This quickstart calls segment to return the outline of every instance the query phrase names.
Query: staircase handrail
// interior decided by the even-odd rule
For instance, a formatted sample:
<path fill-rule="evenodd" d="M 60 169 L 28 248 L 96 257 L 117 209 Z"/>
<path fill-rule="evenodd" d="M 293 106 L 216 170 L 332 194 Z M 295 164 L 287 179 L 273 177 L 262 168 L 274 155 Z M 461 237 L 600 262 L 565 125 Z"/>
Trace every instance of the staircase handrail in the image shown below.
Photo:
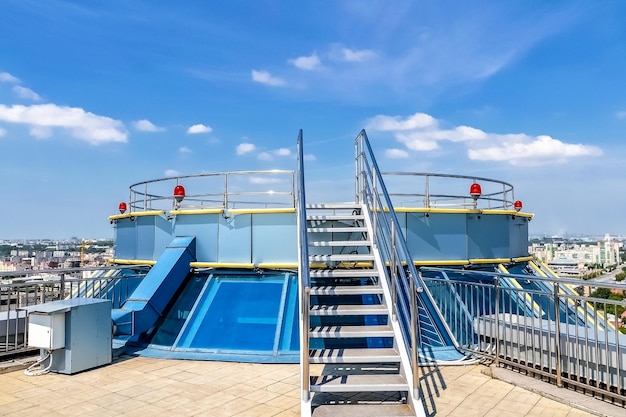
<path fill-rule="evenodd" d="M 392 295 L 392 315 L 400 321 L 401 327 L 405 332 L 408 326 L 410 342 L 405 336 L 403 339 L 411 361 L 412 391 L 417 396 L 419 384 L 418 333 L 418 326 L 417 293 L 423 291 L 424 287 L 410 255 L 396 215 L 365 131 L 363 129 L 355 139 L 356 185 L 356 200 L 366 205 L 367 210 L 372 214 L 373 231 L 374 235 L 372 239 L 375 245 L 384 246 L 389 263 L 390 274 L 386 274 L 391 285 Z M 407 281 L 409 285 L 408 295 L 409 305 L 408 318 L 406 310 L 398 307 L 397 300 L 401 299 L 397 294 L 397 290 L 407 292 L 406 287 Z M 379 220 L 379 212 L 383 213 Z M 409 270 L 407 275 L 405 267 Z"/>
<path fill-rule="evenodd" d="M 295 194 L 296 212 L 298 235 L 298 255 L 299 259 L 298 276 L 299 303 L 300 309 L 300 356 L 301 378 L 301 400 L 304 406 L 310 404 L 310 373 L 309 350 L 310 296 L 311 284 L 310 279 L 306 211 L 305 187 L 304 176 L 303 137 L 302 129 L 300 129 L 297 141 L 297 163 L 295 177 Z"/>

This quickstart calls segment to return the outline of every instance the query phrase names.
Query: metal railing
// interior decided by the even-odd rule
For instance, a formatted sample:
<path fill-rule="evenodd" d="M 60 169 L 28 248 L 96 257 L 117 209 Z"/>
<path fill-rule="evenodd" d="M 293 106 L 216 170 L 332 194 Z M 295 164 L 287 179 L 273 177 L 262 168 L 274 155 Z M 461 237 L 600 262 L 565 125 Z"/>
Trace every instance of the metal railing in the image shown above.
<path fill-rule="evenodd" d="M 218 209 L 295 207 L 294 176 L 294 171 L 286 170 L 268 170 L 266 171 L 242 171 L 207 173 L 180 176 L 151 180 L 137 183 L 129 186 L 129 212 L 142 211 L 180 209 L 201 209 L 220 208 Z M 174 188 L 181 184 L 185 190 L 185 196 L 181 203 L 177 203 L 173 194 Z"/>
<path fill-rule="evenodd" d="M 514 209 L 514 188 L 511 184 L 501 181 L 482 177 L 446 174 L 410 172 L 383 172 L 382 175 L 389 189 L 394 189 L 389 194 L 396 207 L 455 208 Z M 480 183 L 482 190 L 480 198 L 476 201 L 470 196 L 469 191 L 472 183 Z"/>
<path fill-rule="evenodd" d="M 620 298 L 626 294 L 626 285 L 550 277 L 424 267 L 421 271 L 425 283 L 463 350 L 492 359 L 497 364 L 501 364 L 547 378 L 559 386 L 565 386 L 596 394 L 626 406 L 626 320 L 619 316 L 626 310 L 626 301 Z M 610 294 L 619 295 L 609 299 Z"/>
<path fill-rule="evenodd" d="M 303 135 L 300 129 L 297 141 L 297 149 L 296 192 L 296 208 L 298 236 L 298 256 L 299 260 L 298 275 L 299 289 L 300 343 L 301 389 L 301 399 L 304 404 L 308 404 L 310 400 L 310 369 L 309 346 L 310 308 L 310 294 L 311 288 L 309 264 L 308 243 L 306 212 L 305 185 L 304 180 Z"/>
<path fill-rule="evenodd" d="M 383 262 L 389 267 L 385 276 L 380 278 L 387 279 L 391 293 L 392 320 L 397 320 L 403 333 L 403 338 L 411 363 L 411 369 L 406 370 L 410 375 L 410 384 L 412 393 L 415 397 L 419 397 L 419 329 L 417 300 L 418 292 L 423 292 L 423 286 L 408 250 L 388 193 L 367 137 L 363 129 L 355 140 L 355 165 L 356 201 L 365 205 L 372 218 L 373 232 L 372 240 L 380 252 Z"/>
<path fill-rule="evenodd" d="M 83 268 L 0 272 L 0 334 L 0 356 L 17 353 L 29 350 L 27 343 L 27 327 L 25 307 L 70 298 L 84 297 L 109 299 L 114 307 L 120 307 L 139 282 L 145 275 L 147 268 L 143 266 L 134 267 L 130 266 L 116 266 L 103 268 Z M 126 270 L 122 275 L 121 270 Z"/>

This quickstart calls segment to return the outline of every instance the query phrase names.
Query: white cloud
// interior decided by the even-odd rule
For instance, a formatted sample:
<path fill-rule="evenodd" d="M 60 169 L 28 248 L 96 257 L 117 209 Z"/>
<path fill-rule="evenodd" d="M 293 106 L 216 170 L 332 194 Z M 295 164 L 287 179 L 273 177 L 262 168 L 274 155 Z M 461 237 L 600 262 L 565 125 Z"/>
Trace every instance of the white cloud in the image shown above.
<path fill-rule="evenodd" d="M 251 143 L 242 143 L 237 146 L 236 150 L 236 154 L 239 155 L 243 155 L 252 152 L 256 149 L 255 145 Z"/>
<path fill-rule="evenodd" d="M 74 138 L 96 145 L 109 142 L 126 142 L 128 134 L 122 122 L 105 116 L 101 116 L 88 112 L 81 108 L 61 106 L 53 104 L 42 104 L 29 106 L 19 105 L 8 106 L 0 105 L 0 120 L 11 123 L 26 124 L 31 127 L 42 128 L 59 128 L 65 130 Z"/>
<path fill-rule="evenodd" d="M 369 120 L 365 128 L 380 131 L 387 131 L 410 130 L 420 128 L 436 128 L 438 124 L 437 120 L 428 114 L 422 113 L 415 113 L 415 114 L 404 119 L 400 116 L 392 116 L 378 115 Z"/>
<path fill-rule="evenodd" d="M 6 131 L 5 129 L 1 128 L 0 129 L 0 137 L 1 137 L 5 136 L 7 132 Z"/>
<path fill-rule="evenodd" d="M 271 153 L 267 152 L 262 152 L 258 154 L 257 157 L 260 160 L 269 161 L 274 159 Z"/>
<path fill-rule="evenodd" d="M 376 53 L 370 49 L 363 49 L 359 51 L 353 50 L 340 45 L 333 45 L 331 48 L 331 56 L 335 59 L 339 61 L 354 62 L 362 62 L 376 57 Z"/>
<path fill-rule="evenodd" d="M 616 113 L 616 117 L 619 119 L 626 119 L 626 111 L 619 111 Z"/>
<path fill-rule="evenodd" d="M 176 170 L 172 169 L 167 169 L 164 173 L 165 176 L 168 177 L 175 177 L 180 176 L 180 172 Z"/>
<path fill-rule="evenodd" d="M 464 143 L 467 149 L 467 155 L 471 160 L 486 161 L 498 161 L 507 162 L 513 165 L 538 165 L 564 162 L 572 158 L 587 156 L 594 157 L 602 154 L 602 150 L 598 147 L 580 144 L 569 144 L 549 136 L 532 136 L 524 134 L 506 134 L 488 133 L 476 128 L 463 125 L 451 128 L 442 128 L 440 121 L 425 113 L 417 113 L 407 117 L 378 115 L 368 121 L 365 126 L 375 131 L 384 131 L 391 132 L 396 140 L 406 146 L 408 150 L 422 152 L 438 150 L 447 142 Z M 390 158 L 400 158 L 409 156 L 406 150 L 398 149 L 386 149 L 386 156 Z"/>
<path fill-rule="evenodd" d="M 401 149 L 394 148 L 390 148 L 392 149 L 387 149 L 385 150 L 385 154 L 388 158 L 395 159 L 399 159 L 408 158 L 410 154 L 406 151 Z"/>
<path fill-rule="evenodd" d="M 13 91 L 16 95 L 18 98 L 34 101 L 42 101 L 42 98 L 36 93 L 30 89 L 19 85 L 16 85 L 13 87 Z"/>
<path fill-rule="evenodd" d="M 304 56 L 293 59 L 288 61 L 296 67 L 300 69 L 307 70 L 315 70 L 321 68 L 321 62 L 319 58 L 316 54 L 309 56 Z"/>
<path fill-rule="evenodd" d="M 20 79 L 6 72 L 0 72 L 0 82 L 15 83 L 15 84 L 20 83 Z"/>
<path fill-rule="evenodd" d="M 253 81 L 272 86 L 285 86 L 285 81 L 277 77 L 272 76 L 269 72 L 265 71 L 260 71 L 252 70 L 251 72 Z"/>
<path fill-rule="evenodd" d="M 179 153 L 190 153 L 192 152 L 190 148 L 182 146 L 184 147 L 180 147 L 178 150 Z"/>
<path fill-rule="evenodd" d="M 314 161 L 316 160 L 316 156 L 312 154 L 304 154 L 303 158 L 304 158 L 305 161 Z"/>
<path fill-rule="evenodd" d="M 133 123 L 134 128 L 139 131 L 150 132 L 157 132 L 166 130 L 165 128 L 156 126 L 153 123 L 146 119 L 142 119 L 134 122 Z"/>
<path fill-rule="evenodd" d="M 599 147 L 579 144 L 569 144 L 545 135 L 534 137 L 527 136 L 521 141 L 518 134 L 516 140 L 506 136 L 495 137 L 496 140 L 500 139 L 500 143 L 496 143 L 490 146 L 468 149 L 468 155 L 471 160 L 488 161 L 506 161 L 513 165 L 543 165 L 551 162 L 564 163 L 570 158 L 588 156 L 592 157 L 602 155 L 602 151 Z"/>
<path fill-rule="evenodd" d="M 272 152 L 278 156 L 287 156 L 291 155 L 291 151 L 289 149 L 285 148 L 280 148 Z"/>
<path fill-rule="evenodd" d="M 197 124 L 190 126 L 187 131 L 187 134 L 211 133 L 214 130 L 209 126 L 207 126 L 203 124 Z"/>

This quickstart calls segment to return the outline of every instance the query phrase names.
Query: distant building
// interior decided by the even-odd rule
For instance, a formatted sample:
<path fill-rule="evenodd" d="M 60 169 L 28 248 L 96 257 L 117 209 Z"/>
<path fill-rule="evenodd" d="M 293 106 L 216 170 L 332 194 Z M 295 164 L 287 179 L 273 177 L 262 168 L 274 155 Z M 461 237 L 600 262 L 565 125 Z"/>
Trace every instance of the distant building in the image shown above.
<path fill-rule="evenodd" d="M 622 243 L 616 239 L 612 238 L 607 234 L 604 239 L 595 243 L 574 243 L 566 241 L 539 243 L 533 243 L 529 248 L 530 254 L 545 262 L 554 270 L 561 275 L 581 275 L 587 272 L 587 265 L 597 265 L 603 267 L 614 265 L 619 265 L 621 262 L 619 253 Z"/>

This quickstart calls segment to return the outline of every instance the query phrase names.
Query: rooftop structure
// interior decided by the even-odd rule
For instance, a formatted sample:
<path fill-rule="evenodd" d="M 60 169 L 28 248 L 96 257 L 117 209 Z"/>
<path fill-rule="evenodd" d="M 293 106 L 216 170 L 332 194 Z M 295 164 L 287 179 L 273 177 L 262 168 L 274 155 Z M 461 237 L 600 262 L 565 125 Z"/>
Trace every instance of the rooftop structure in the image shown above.
<path fill-rule="evenodd" d="M 523 211 L 523 202 L 515 199 L 513 186 L 503 181 L 459 175 L 380 171 L 364 130 L 355 140 L 355 199 L 351 202 L 306 202 L 302 132 L 298 139 L 298 163 L 294 171 L 248 171 L 208 173 L 147 181 L 130 186 L 128 201 L 119 204 L 119 213 L 109 218 L 115 229 L 115 253 L 109 268 L 93 270 L 87 277 L 70 279 L 71 271 L 59 272 L 59 282 L 32 293 L 10 284 L 6 293 L 7 306 L 61 301 L 30 313 L 64 314 L 66 345 L 42 348 L 41 370 L 72 374 L 70 361 L 79 356 L 69 338 L 77 336 L 77 309 L 89 303 L 70 300 L 95 298 L 108 299 L 111 311 L 104 321 L 113 323 L 112 356 L 129 355 L 173 360 L 184 359 L 225 362 L 296 364 L 300 415 L 426 415 L 428 408 L 427 379 L 431 368 L 446 365 L 472 366 L 481 359 L 534 374 L 556 385 L 585 390 L 623 405 L 626 400 L 626 340 L 613 313 L 626 306 L 625 302 L 585 298 L 574 289 L 579 282 L 563 279 L 528 253 L 528 224 L 534 215 Z M 28 338 L 24 309 L 6 310 L 6 342 L 20 348 Z M 272 189 L 262 189 L 258 184 L 271 184 Z"/>

